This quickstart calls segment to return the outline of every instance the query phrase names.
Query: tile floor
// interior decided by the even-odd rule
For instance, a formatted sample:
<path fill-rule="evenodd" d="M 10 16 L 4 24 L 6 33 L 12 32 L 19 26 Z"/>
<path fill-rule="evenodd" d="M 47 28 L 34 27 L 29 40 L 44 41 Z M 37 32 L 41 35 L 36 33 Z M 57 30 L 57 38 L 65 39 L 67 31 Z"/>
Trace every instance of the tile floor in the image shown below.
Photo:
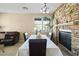
<path fill-rule="evenodd" d="M 18 49 L 24 42 L 19 42 L 13 46 L 8 46 L 4 47 L 4 52 L 5 50 L 4 54 L 0 49 L 0 56 L 16 56 L 16 53 Z M 71 56 L 68 52 L 61 48 L 59 49 L 61 50 L 63 55 L 66 56 Z"/>

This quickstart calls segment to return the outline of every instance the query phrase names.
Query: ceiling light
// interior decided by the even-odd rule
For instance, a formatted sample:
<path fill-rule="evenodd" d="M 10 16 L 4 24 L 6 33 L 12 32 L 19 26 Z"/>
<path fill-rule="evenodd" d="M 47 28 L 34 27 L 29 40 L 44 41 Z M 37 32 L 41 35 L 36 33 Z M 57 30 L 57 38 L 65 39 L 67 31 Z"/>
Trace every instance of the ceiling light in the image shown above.
<path fill-rule="evenodd" d="M 49 13 L 49 8 L 45 2 L 44 5 L 41 9 L 40 12 L 45 13 Z"/>

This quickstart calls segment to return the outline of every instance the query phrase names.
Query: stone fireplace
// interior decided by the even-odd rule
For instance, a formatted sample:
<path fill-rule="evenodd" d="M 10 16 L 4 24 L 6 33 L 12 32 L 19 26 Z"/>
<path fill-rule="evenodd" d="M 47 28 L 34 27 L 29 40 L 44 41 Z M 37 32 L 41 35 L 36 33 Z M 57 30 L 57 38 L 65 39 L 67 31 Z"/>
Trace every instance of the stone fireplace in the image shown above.
<path fill-rule="evenodd" d="M 56 44 L 57 43 L 59 43 L 59 33 L 60 29 L 67 30 L 71 30 L 71 51 L 69 52 L 71 52 L 75 55 L 79 55 L 79 3 L 64 3 L 66 4 L 62 4 L 61 7 L 60 5 L 58 9 L 57 7 L 57 9 L 53 14 L 53 26 L 54 24 L 53 28 L 53 32 L 55 36 L 54 36 Z M 64 44 L 63 46 L 65 47 Z M 66 46 L 66 48 L 67 48 L 67 47 Z"/>

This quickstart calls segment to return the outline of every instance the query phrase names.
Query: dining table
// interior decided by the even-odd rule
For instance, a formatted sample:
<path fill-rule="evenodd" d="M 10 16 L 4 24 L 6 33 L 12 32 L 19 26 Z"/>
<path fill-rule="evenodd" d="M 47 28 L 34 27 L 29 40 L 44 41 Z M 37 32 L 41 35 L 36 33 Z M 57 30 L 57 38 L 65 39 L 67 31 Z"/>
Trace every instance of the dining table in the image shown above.
<path fill-rule="evenodd" d="M 63 56 L 62 52 L 61 51 L 57 45 L 51 40 L 50 41 L 50 37 L 49 39 L 46 35 L 41 35 L 41 37 L 40 35 L 41 39 L 46 39 L 47 40 L 46 51 L 46 56 Z M 17 50 L 16 56 L 29 56 L 29 40 L 32 39 L 39 39 L 37 35 L 31 35 L 21 46 L 20 48 L 19 46 L 18 52 Z M 35 46 L 35 48 L 36 48 L 36 47 Z"/>

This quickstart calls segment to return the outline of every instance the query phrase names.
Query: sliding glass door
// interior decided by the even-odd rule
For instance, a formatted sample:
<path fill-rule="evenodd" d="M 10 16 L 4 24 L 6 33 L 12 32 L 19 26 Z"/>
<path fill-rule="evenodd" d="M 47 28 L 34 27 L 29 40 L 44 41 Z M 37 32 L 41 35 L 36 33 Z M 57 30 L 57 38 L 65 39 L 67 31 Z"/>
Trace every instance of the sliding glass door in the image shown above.
<path fill-rule="evenodd" d="M 43 32 L 49 32 L 50 28 L 49 24 L 50 26 L 50 19 L 48 18 L 42 17 L 44 18 L 35 18 L 34 23 L 34 31 L 37 35 L 37 32 L 40 32 L 38 31 Z"/>

